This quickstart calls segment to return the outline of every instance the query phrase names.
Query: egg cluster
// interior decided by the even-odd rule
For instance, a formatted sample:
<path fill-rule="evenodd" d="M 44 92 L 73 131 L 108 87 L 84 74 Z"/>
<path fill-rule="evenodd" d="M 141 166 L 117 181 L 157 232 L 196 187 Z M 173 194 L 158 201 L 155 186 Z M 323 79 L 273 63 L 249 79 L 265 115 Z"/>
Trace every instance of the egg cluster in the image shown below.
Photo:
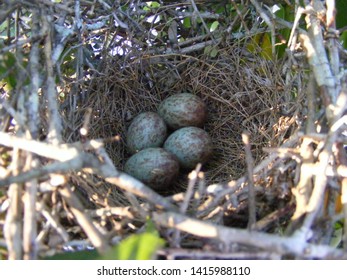
<path fill-rule="evenodd" d="M 180 168 L 185 169 L 194 169 L 198 163 L 206 163 L 212 154 L 212 140 L 206 131 L 201 128 L 206 120 L 207 114 L 206 106 L 200 98 L 195 95 L 188 93 L 179 93 L 171 96 L 165 99 L 158 107 L 158 112 L 145 112 L 138 115 L 131 123 L 128 129 L 127 136 L 127 146 L 128 150 L 132 155 L 127 161 L 124 168 L 125 172 L 131 175 L 156 190 L 164 189 L 170 185 L 177 176 Z"/>

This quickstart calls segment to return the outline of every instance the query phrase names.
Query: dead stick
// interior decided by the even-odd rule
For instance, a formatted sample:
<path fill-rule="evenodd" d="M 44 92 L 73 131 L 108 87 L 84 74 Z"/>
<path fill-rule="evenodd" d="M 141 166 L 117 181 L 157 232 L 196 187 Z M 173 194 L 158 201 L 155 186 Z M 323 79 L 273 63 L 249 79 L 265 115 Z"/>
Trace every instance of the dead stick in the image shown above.
<path fill-rule="evenodd" d="M 248 187 L 248 203 L 249 215 L 248 228 L 250 231 L 255 224 L 256 222 L 256 214 L 255 195 L 253 179 L 253 170 L 254 162 L 251 151 L 251 147 L 249 139 L 249 135 L 247 132 L 243 132 L 242 135 L 242 139 L 244 143 L 245 148 L 246 160 L 247 167 Z"/>
<path fill-rule="evenodd" d="M 84 211 L 84 207 L 75 195 L 71 190 L 69 186 L 66 185 L 59 189 L 59 193 L 68 204 L 72 213 L 75 217 L 77 221 L 84 231 L 89 238 L 91 242 L 96 248 L 99 252 L 104 253 L 109 247 L 108 243 L 105 237 L 98 230 L 94 225 L 92 220 Z"/>
<path fill-rule="evenodd" d="M 22 193 L 22 185 L 15 183 L 10 185 L 8 193 L 10 203 L 7 212 L 3 231 L 6 242 L 8 253 L 8 259 L 22 259 L 22 205 L 21 201 Z M 22 168 L 20 150 L 15 148 L 13 154 L 13 174 L 16 175 L 20 172 L 18 170 Z"/>
<path fill-rule="evenodd" d="M 273 234 L 263 233 L 221 226 L 191 218 L 177 213 L 171 212 L 159 213 L 153 212 L 153 221 L 159 225 L 171 228 L 175 228 L 199 237 L 212 239 L 223 242 L 224 244 L 229 245 L 237 243 L 259 248 L 282 255 L 285 254 L 293 254 L 298 257 L 314 259 L 312 258 L 329 259 L 347 259 L 347 252 L 324 245 L 314 245 L 306 242 L 295 236 L 289 237 L 284 237 Z"/>

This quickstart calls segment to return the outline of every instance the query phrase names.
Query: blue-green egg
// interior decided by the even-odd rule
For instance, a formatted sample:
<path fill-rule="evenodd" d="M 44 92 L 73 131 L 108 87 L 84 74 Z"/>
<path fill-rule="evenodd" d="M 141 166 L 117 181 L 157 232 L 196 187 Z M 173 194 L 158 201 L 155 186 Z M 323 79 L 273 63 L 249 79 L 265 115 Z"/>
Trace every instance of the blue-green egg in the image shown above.
<path fill-rule="evenodd" d="M 128 151 L 132 154 L 147 148 L 161 147 L 167 137 L 167 127 L 164 121 L 157 113 L 153 112 L 144 112 L 135 117 L 131 123 L 128 129 L 127 134 L 127 145 Z"/>
<path fill-rule="evenodd" d="M 212 154 L 213 150 L 212 144 L 212 140 L 208 133 L 204 130 L 200 128 L 194 127 L 184 127 L 173 132 L 167 139 L 164 144 L 164 149 L 166 150 L 175 156 L 180 164 L 184 169 L 191 169 L 195 168 L 198 163 L 204 164 L 209 160 Z"/>
<path fill-rule="evenodd" d="M 138 152 L 130 157 L 125 164 L 124 171 L 130 175 L 134 177 L 155 190 L 161 190 L 169 188 L 172 183 L 177 176 L 179 172 L 179 164 L 176 158 L 171 154 L 162 148 L 148 148 Z"/>
<path fill-rule="evenodd" d="M 195 95 L 188 93 L 180 93 L 171 96 L 165 99 L 161 103 L 158 108 L 158 113 L 164 120 L 168 126 L 170 128 L 174 130 L 184 127 L 191 126 L 202 127 L 206 120 L 207 115 L 207 111 L 206 106 L 202 100 L 202 99 Z"/>

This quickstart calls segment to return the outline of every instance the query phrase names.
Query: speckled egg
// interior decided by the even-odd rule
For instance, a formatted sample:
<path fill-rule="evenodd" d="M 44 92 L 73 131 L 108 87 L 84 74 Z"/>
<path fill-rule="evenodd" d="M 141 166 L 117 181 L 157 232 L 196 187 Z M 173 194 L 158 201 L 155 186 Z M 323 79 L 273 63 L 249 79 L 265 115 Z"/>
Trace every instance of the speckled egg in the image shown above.
<path fill-rule="evenodd" d="M 210 137 L 207 132 L 200 128 L 194 127 L 184 127 L 173 132 L 167 139 L 164 144 L 164 149 L 176 156 L 181 166 L 186 169 L 191 169 L 195 168 L 198 163 L 206 163 L 212 154 L 212 141 Z"/>
<path fill-rule="evenodd" d="M 204 123 L 207 116 L 207 112 L 206 107 L 204 103 L 198 96 L 188 93 L 179 93 L 171 96 L 167 98 L 159 105 L 158 109 L 158 113 L 164 120 L 171 129 L 177 129 L 183 127 L 192 126 L 201 127 Z"/>
<path fill-rule="evenodd" d="M 165 189 L 171 185 L 173 181 L 177 176 L 179 171 L 179 164 L 176 158 L 171 154 L 162 148 L 149 148 L 142 150 L 130 157 L 125 164 L 124 171 L 130 175 L 136 178 L 155 190 L 161 190 Z"/>
<path fill-rule="evenodd" d="M 128 151 L 132 154 L 137 152 L 146 148 L 155 147 L 161 147 L 167 137 L 167 127 L 164 121 L 157 113 L 151 112 L 146 112 L 138 115 L 131 123 L 128 129 L 127 134 L 127 143 Z"/>

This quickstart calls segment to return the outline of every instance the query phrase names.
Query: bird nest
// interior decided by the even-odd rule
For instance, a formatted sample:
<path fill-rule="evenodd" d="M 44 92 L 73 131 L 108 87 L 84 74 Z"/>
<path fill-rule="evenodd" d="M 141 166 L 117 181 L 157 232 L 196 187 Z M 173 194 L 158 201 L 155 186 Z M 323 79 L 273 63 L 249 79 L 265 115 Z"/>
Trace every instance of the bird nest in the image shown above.
<path fill-rule="evenodd" d="M 148 111 L 156 111 L 161 101 L 170 95 L 182 92 L 188 92 L 198 95 L 206 103 L 208 110 L 208 117 L 204 128 L 210 135 L 213 140 L 213 157 L 202 167 L 203 183 L 205 187 L 215 184 L 224 184 L 244 176 L 246 172 L 245 144 L 242 139 L 243 132 L 249 135 L 252 158 L 256 164 L 267 156 L 264 148 L 278 147 L 294 132 L 297 126 L 299 108 L 294 100 L 294 90 L 291 82 L 284 83 L 282 72 L 283 66 L 281 61 L 273 61 L 246 51 L 246 40 L 243 47 L 239 42 L 234 45 L 229 45 L 220 50 L 216 58 L 206 54 L 194 55 L 150 55 L 143 53 L 130 59 L 125 57 L 108 58 L 101 62 L 103 71 L 94 76 L 83 96 L 77 110 L 65 112 L 70 128 L 67 132 L 67 139 L 80 141 L 80 130 L 85 124 L 86 115 L 90 114 L 88 125 L 88 137 L 92 139 L 98 138 L 109 139 L 115 136 L 117 140 L 106 144 L 106 149 L 116 168 L 121 171 L 126 161 L 130 156 L 126 146 L 126 131 L 132 119 L 140 113 Z M 83 192 L 87 191 L 87 197 L 94 198 L 109 205 L 118 205 L 126 202 L 115 188 L 104 182 L 83 187 Z M 168 196 L 186 191 L 189 180 L 189 172 L 181 171 L 178 180 L 161 194 Z"/>

